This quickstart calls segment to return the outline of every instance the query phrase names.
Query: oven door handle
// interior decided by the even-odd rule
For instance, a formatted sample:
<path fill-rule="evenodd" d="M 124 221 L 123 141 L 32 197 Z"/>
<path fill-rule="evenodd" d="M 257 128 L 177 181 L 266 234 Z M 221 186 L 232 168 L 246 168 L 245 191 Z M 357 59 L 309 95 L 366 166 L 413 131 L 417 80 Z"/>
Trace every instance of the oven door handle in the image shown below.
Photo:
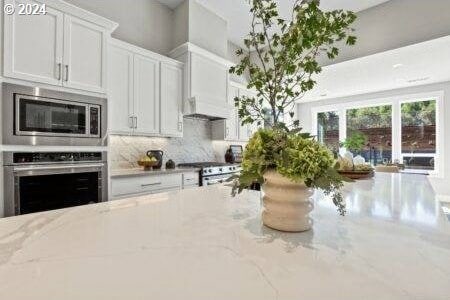
<path fill-rule="evenodd" d="M 93 168 L 101 168 L 105 166 L 102 162 L 97 164 L 73 164 L 51 165 L 42 165 L 20 166 L 15 166 L 13 170 L 13 172 L 31 171 L 35 171 L 56 170 L 70 169 Z"/>
<path fill-rule="evenodd" d="M 225 182 L 226 179 L 222 178 L 221 179 L 207 180 L 206 181 L 206 185 L 220 184 L 221 183 Z"/>

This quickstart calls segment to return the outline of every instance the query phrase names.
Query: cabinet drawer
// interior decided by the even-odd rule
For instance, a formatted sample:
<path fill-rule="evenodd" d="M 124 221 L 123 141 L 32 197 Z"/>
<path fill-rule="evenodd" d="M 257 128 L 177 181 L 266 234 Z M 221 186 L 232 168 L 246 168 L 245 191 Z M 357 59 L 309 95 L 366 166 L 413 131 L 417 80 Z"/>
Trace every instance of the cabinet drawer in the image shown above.
<path fill-rule="evenodd" d="M 199 184 L 199 173 L 197 172 L 190 172 L 188 173 L 184 173 L 183 176 L 183 185 L 184 187 L 189 186 L 198 186 Z"/>
<path fill-rule="evenodd" d="M 149 194 L 158 191 L 163 191 L 167 190 L 180 189 L 182 184 L 182 174 L 169 174 L 165 175 L 145 176 L 140 176 L 111 179 L 112 197 L 115 198 L 143 194 Z"/>

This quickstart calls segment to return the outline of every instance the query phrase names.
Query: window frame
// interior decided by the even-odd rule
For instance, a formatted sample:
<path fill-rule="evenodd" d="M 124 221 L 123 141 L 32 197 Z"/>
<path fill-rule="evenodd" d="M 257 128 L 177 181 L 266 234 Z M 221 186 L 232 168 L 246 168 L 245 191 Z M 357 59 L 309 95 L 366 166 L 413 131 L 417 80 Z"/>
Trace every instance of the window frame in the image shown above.
<path fill-rule="evenodd" d="M 349 109 L 354 109 L 378 106 L 387 105 L 392 105 L 392 159 L 402 161 L 403 156 L 411 156 L 410 154 L 402 153 L 401 144 L 401 126 L 401 105 L 404 103 L 432 100 L 436 100 L 436 153 L 434 154 L 435 162 L 435 169 L 429 172 L 429 176 L 444 178 L 445 155 L 444 146 L 445 128 L 443 128 L 444 112 L 444 91 L 434 91 L 431 92 L 393 96 L 384 98 L 370 98 L 366 100 L 356 101 L 346 101 L 344 97 L 344 102 L 333 104 L 322 105 L 311 108 L 312 118 L 311 130 L 313 135 L 317 135 L 317 114 L 332 111 L 338 113 L 339 121 L 339 141 L 342 142 L 346 139 L 347 129 L 346 111 Z M 347 150 L 340 148 L 341 155 Z M 427 156 L 433 156 L 433 154 L 427 154 Z M 421 155 L 419 152 L 417 156 Z"/>

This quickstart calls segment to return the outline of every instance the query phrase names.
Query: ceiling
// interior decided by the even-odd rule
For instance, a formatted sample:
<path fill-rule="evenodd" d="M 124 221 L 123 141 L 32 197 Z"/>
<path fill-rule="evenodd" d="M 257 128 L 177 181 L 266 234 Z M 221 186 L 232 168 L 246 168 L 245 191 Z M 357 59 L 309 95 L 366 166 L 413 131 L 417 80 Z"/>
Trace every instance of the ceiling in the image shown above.
<path fill-rule="evenodd" d="M 249 10 L 250 6 L 248 0 L 198 0 L 196 1 L 228 21 L 228 39 L 238 45 L 243 46 L 243 40 L 247 35 L 249 31 L 251 18 L 249 14 Z M 342 9 L 351 10 L 357 12 L 381 4 L 390 0 L 321 0 L 321 7 L 326 10 L 335 9 Z M 280 15 L 287 19 L 290 15 L 290 14 L 294 0 L 275 0 L 278 4 Z M 171 8 L 174 8 L 185 0 L 157 0 Z"/>
<path fill-rule="evenodd" d="M 450 35 L 442 38 L 432 40 L 421 43 L 380 53 L 324 67 L 322 71 L 315 79 L 317 83 L 316 87 L 305 95 L 301 101 L 310 101 L 319 100 L 363 94 L 407 87 L 441 82 L 450 81 L 450 39 Z"/>

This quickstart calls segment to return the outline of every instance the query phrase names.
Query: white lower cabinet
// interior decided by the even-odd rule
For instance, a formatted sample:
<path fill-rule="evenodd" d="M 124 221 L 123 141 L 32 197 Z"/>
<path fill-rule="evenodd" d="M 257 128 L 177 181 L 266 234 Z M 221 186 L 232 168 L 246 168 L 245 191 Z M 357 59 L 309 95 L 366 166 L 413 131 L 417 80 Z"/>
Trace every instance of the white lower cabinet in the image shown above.
<path fill-rule="evenodd" d="M 176 174 L 154 175 L 143 176 L 143 175 L 116 178 L 111 178 L 111 184 L 112 198 L 115 199 L 129 197 L 139 195 L 158 193 L 176 189 L 182 189 L 182 173 Z"/>
<path fill-rule="evenodd" d="M 108 95 L 111 120 L 109 130 L 109 134 L 133 134 L 147 136 L 183 137 L 182 114 L 182 84 L 183 64 L 174 60 L 115 39 L 111 39 L 109 43 L 108 66 Z"/>
<path fill-rule="evenodd" d="M 111 178 L 111 192 L 113 200 L 141 195 L 153 194 L 194 187 L 199 187 L 199 172 L 188 172 L 183 173 L 138 175 L 114 178 Z"/>
<path fill-rule="evenodd" d="M 183 188 L 198 187 L 199 185 L 199 172 L 191 172 L 187 173 L 183 173 Z"/>

